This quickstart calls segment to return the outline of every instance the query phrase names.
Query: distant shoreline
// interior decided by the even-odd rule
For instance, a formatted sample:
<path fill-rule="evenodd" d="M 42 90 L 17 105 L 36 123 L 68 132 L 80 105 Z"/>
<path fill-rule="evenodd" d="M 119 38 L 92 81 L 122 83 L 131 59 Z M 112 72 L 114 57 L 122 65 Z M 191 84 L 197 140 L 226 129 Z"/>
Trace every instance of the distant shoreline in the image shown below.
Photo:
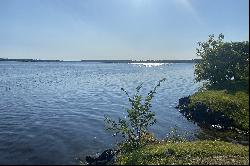
<path fill-rule="evenodd" d="M 108 63 L 196 63 L 201 59 L 184 60 L 90 60 L 72 61 L 54 60 L 46 60 L 28 59 L 14 59 L 0 58 L 0 61 L 8 61 L 25 62 L 91 62 Z"/>

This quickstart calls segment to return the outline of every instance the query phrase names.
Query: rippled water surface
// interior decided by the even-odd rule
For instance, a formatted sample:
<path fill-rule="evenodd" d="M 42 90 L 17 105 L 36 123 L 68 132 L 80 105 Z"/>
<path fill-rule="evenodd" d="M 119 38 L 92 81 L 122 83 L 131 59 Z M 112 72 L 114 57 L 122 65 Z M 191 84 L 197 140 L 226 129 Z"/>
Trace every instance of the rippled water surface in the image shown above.
<path fill-rule="evenodd" d="M 179 98 L 193 93 L 198 90 L 198 85 L 194 83 L 194 64 L 163 64 L 159 66 L 155 65 L 148 66 L 136 64 L 119 64 L 68 62 L 44 62 L 40 63 L 4 62 L 0 62 L 0 164 L 75 164 L 79 163 L 75 158 L 104 150 L 112 146 L 116 141 L 112 134 L 104 130 L 104 114 L 108 114 L 112 117 L 116 118 L 120 116 L 125 116 L 125 108 L 129 107 L 126 95 L 120 90 L 124 87 L 130 94 L 134 93 L 137 86 L 143 82 L 142 94 L 146 94 L 161 78 L 167 78 L 158 90 L 153 101 L 153 109 L 156 113 L 157 124 L 151 129 L 158 138 L 164 138 L 169 131 L 171 127 L 176 127 L 181 132 L 196 132 L 200 129 L 191 122 L 189 122 L 174 108 L 177 104 Z"/>

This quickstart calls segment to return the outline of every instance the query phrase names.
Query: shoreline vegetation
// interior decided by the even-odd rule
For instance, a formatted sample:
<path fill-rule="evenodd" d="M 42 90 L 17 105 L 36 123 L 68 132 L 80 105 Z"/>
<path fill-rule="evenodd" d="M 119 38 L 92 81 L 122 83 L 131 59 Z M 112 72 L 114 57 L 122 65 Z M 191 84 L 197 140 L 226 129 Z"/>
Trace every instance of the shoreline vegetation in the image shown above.
<path fill-rule="evenodd" d="M 248 156 L 249 152 L 249 148 L 246 146 L 220 141 L 211 141 L 205 140 L 203 141 L 196 141 L 188 142 L 190 141 L 184 142 L 186 141 L 180 142 L 162 142 L 154 144 L 153 143 L 137 149 L 131 152 L 120 155 L 117 160 L 115 164 L 122 165 L 233 165 L 249 165 L 249 160 Z"/>
<path fill-rule="evenodd" d="M 72 61 L 54 60 L 48 60 L 30 59 L 16 59 L 0 58 L 0 61 L 7 61 L 24 62 L 90 62 L 107 63 L 195 63 L 199 62 L 199 59 L 185 60 L 90 60 Z"/>
<path fill-rule="evenodd" d="M 118 144 L 115 150 L 111 149 L 102 153 L 102 155 L 96 158 L 89 156 L 86 157 L 87 164 L 94 165 L 104 164 L 129 165 L 157 165 L 161 164 L 168 165 L 249 165 L 249 75 L 249 42 L 223 42 L 224 37 L 221 33 L 216 41 L 213 35 L 209 35 L 208 42 L 199 42 L 199 47 L 196 54 L 202 58 L 195 65 L 195 74 L 197 83 L 203 81 L 203 85 L 199 91 L 189 96 L 179 99 L 179 103 L 176 107 L 187 119 L 194 122 L 202 129 L 203 133 L 197 134 L 197 140 L 189 141 L 182 136 L 176 134 L 176 130 L 173 135 L 162 140 L 157 140 L 147 129 L 149 121 L 154 121 L 154 113 L 149 110 L 151 105 L 150 102 L 154 95 L 156 88 L 147 95 L 143 102 L 143 97 L 138 93 L 141 86 L 137 87 L 137 93 L 132 97 L 128 95 L 131 108 L 127 110 L 129 120 L 120 119 L 116 121 L 109 119 L 108 124 L 112 125 L 110 129 L 123 136 L 124 140 Z M 144 130 L 137 129 L 144 126 Z"/>
<path fill-rule="evenodd" d="M 200 48 L 197 49 L 197 55 L 202 58 L 200 62 L 195 65 L 195 70 L 196 82 L 205 81 L 202 88 L 194 94 L 180 99 L 178 107 L 180 112 L 188 119 L 193 121 L 203 128 L 214 129 L 223 132 L 227 132 L 226 140 L 234 140 L 240 143 L 249 144 L 249 42 L 223 42 L 224 37 L 221 33 L 216 41 L 214 35 L 210 35 L 208 42 L 199 42 Z M 229 135 L 228 131 L 234 133 Z M 235 138 L 235 134 L 240 136 Z M 238 138 L 245 138 L 242 140 Z"/>

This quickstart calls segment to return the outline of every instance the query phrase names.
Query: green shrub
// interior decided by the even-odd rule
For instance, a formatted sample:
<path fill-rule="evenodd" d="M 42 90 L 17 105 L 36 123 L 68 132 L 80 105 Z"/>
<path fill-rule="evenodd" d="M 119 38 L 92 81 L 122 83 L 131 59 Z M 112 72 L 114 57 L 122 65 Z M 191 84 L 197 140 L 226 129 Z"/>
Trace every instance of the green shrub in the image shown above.
<path fill-rule="evenodd" d="M 105 114 L 105 126 L 107 130 L 115 132 L 115 135 L 120 134 L 125 140 L 123 143 L 123 149 L 133 149 L 140 146 L 148 141 L 153 139 L 151 134 L 149 134 L 148 129 L 148 127 L 156 123 L 155 115 L 156 114 L 149 109 L 152 107 L 151 102 L 158 87 L 160 86 L 161 82 L 165 81 L 165 79 L 161 79 L 158 83 L 154 88 L 154 89 L 149 92 L 145 99 L 139 94 L 142 84 L 136 88 L 136 93 L 134 96 L 130 97 L 128 93 L 122 88 L 122 89 L 126 94 L 128 96 L 128 100 L 131 105 L 131 108 L 127 109 L 127 114 L 128 119 L 124 119 L 120 118 L 119 119 L 118 121 L 113 120 Z"/>
<path fill-rule="evenodd" d="M 214 35 L 209 35 L 208 41 L 204 42 L 199 42 L 199 47 L 196 54 L 202 59 L 197 63 L 196 62 L 195 69 L 196 81 L 207 81 L 211 85 L 216 84 L 221 85 L 225 84 L 225 82 L 245 80 L 248 80 L 249 76 L 249 41 L 239 42 L 223 42 L 224 37 L 221 33 L 216 41 L 214 38 Z"/>

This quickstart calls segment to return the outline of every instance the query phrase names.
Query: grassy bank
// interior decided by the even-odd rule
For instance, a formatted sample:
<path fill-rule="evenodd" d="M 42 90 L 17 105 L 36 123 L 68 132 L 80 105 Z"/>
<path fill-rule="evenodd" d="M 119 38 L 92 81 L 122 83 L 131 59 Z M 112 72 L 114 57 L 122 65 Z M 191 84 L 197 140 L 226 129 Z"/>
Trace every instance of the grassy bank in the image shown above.
<path fill-rule="evenodd" d="M 189 104 L 189 108 L 192 109 L 196 106 L 198 102 L 202 102 L 206 106 L 214 112 L 220 112 L 232 121 L 232 126 L 245 131 L 249 130 L 249 104 L 248 106 L 249 101 L 249 97 L 247 93 L 240 91 L 239 91 L 234 94 L 226 93 L 226 91 L 206 91 L 204 92 L 199 92 L 191 96 L 191 103 Z"/>
<path fill-rule="evenodd" d="M 249 165 L 249 147 L 247 142 L 247 146 L 232 143 L 228 139 L 229 142 L 214 140 L 218 139 L 225 140 L 220 138 L 223 133 L 230 138 L 236 139 L 240 136 L 234 131 L 243 131 L 248 134 L 249 128 L 249 94 L 245 91 L 208 90 L 204 91 L 198 92 L 188 98 L 183 105 L 180 105 L 180 110 L 185 110 L 185 116 L 202 125 L 209 126 L 217 125 L 222 127 L 219 133 L 215 131 L 219 128 L 208 129 L 211 135 L 215 136 L 210 139 L 206 138 L 203 140 L 188 142 L 169 142 L 153 143 L 134 150 L 126 152 L 117 156 L 116 164 L 121 165 L 196 165 Z"/>
<path fill-rule="evenodd" d="M 190 164 L 194 165 L 198 164 L 199 165 L 205 165 L 209 164 L 214 165 L 220 164 L 227 165 L 235 164 L 234 165 L 249 165 L 249 156 L 248 158 L 249 151 L 249 147 L 241 145 L 235 144 L 219 141 L 195 141 L 193 142 L 172 143 L 168 142 L 148 145 L 139 149 L 118 156 L 116 164 L 121 165 L 157 165 L 161 164 L 166 165 L 171 165 L 173 164 L 178 165 L 182 164 L 186 165 Z"/>
<path fill-rule="evenodd" d="M 249 94 L 243 91 L 238 91 L 233 93 L 229 93 L 224 90 L 208 90 L 206 91 L 196 93 L 190 97 L 189 96 L 189 101 L 179 106 L 181 112 L 183 112 L 185 116 L 201 124 L 210 125 L 219 125 L 223 127 L 231 128 L 235 128 L 244 131 L 249 131 Z"/>

